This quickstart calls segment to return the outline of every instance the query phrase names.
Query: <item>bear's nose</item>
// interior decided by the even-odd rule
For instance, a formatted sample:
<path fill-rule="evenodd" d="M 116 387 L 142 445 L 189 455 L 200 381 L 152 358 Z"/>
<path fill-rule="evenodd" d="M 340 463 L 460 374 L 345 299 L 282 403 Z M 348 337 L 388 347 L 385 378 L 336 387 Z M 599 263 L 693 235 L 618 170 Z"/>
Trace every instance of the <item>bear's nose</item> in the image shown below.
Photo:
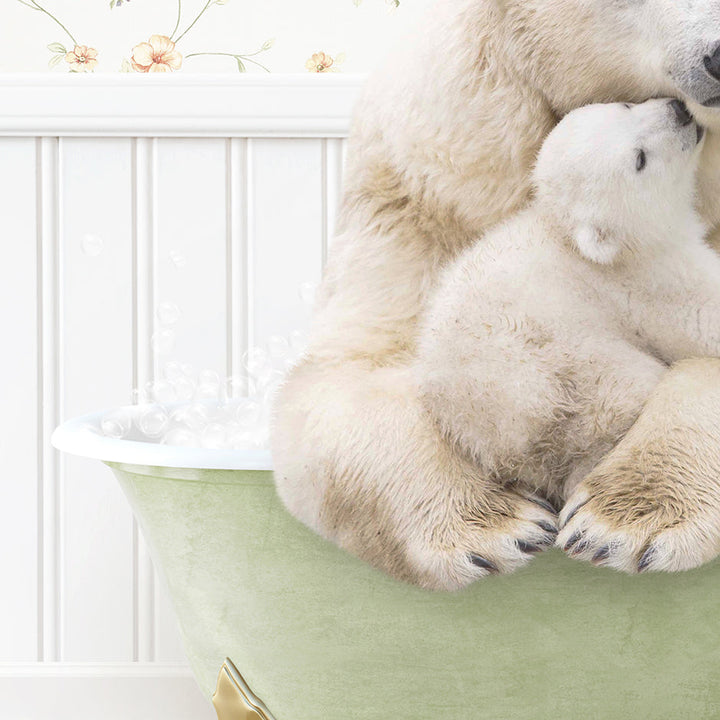
<path fill-rule="evenodd" d="M 711 76 L 717 80 L 720 80 L 720 44 L 715 50 L 712 55 L 706 55 L 704 58 L 704 64 L 707 71 Z"/>
<path fill-rule="evenodd" d="M 685 103 L 680 100 L 674 99 L 669 104 L 674 111 L 678 121 L 681 126 L 689 125 L 693 121 L 693 117 L 686 107 Z"/>

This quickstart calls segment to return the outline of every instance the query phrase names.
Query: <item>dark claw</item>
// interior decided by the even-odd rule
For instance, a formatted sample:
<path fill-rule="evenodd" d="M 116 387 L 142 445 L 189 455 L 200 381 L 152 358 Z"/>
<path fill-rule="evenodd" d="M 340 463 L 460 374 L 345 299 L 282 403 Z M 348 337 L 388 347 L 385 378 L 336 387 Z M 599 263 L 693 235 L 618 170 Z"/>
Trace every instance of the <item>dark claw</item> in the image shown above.
<path fill-rule="evenodd" d="M 609 557 L 610 553 L 610 547 L 607 545 L 599 549 L 592 558 L 592 563 L 599 563 L 605 560 Z"/>
<path fill-rule="evenodd" d="M 518 547 L 522 552 L 530 554 L 536 553 L 542 550 L 542 546 L 526 542 L 521 540 L 517 540 L 516 543 Z"/>
<path fill-rule="evenodd" d="M 541 507 L 553 515 L 557 514 L 557 509 L 548 501 L 543 498 L 538 497 L 534 495 L 530 495 L 526 497 L 530 501 Z"/>
<path fill-rule="evenodd" d="M 642 572 L 648 569 L 654 559 L 656 552 L 655 546 L 649 546 L 642 555 L 638 563 L 638 572 Z"/>
<path fill-rule="evenodd" d="M 556 536 L 559 530 L 552 524 L 543 520 L 535 521 L 536 526 L 537 525 L 545 531 Z"/>
<path fill-rule="evenodd" d="M 590 545 L 590 540 L 582 540 L 576 544 L 570 551 L 572 555 L 576 555 L 580 554 L 586 550 L 587 550 Z"/>
<path fill-rule="evenodd" d="M 478 555 L 470 554 L 469 557 L 471 562 L 478 567 L 485 569 L 493 573 L 498 573 L 499 571 L 496 565 L 490 561 Z"/>
<path fill-rule="evenodd" d="M 578 531 L 573 534 L 568 540 L 565 545 L 563 549 L 566 552 L 576 544 L 582 537 L 582 532 Z"/>
<path fill-rule="evenodd" d="M 589 497 L 588 499 L 577 505 L 569 514 L 566 518 L 565 521 L 561 527 L 561 529 L 567 525 L 570 521 L 576 514 L 589 500 Z"/>

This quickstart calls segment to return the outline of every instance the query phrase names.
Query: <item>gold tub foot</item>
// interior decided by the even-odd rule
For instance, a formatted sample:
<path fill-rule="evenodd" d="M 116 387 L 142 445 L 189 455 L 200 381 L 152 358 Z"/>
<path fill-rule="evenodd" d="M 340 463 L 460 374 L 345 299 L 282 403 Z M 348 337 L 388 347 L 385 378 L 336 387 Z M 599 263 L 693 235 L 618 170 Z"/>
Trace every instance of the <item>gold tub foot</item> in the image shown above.
<path fill-rule="evenodd" d="M 218 716 L 218 720 L 275 720 L 264 704 L 250 689 L 231 660 L 227 658 L 219 673 L 216 689 L 212 699 Z"/>

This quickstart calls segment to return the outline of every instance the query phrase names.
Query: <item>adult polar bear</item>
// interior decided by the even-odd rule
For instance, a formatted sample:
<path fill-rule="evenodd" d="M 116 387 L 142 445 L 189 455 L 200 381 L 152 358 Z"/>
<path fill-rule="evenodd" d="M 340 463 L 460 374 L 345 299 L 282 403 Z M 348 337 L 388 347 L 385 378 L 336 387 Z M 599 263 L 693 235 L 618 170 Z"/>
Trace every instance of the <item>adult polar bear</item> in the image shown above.
<path fill-rule="evenodd" d="M 712 129 L 704 147 L 700 177 L 700 210 L 711 227 L 720 225 L 720 101 L 720 0 L 438 0 L 417 43 L 399 50 L 370 81 L 358 107 L 350 139 L 343 200 L 336 238 L 319 295 L 307 358 L 293 370 L 277 399 L 273 445 L 277 490 L 290 511 L 321 534 L 399 578 L 433 588 L 458 588 L 487 572 L 470 558 L 490 555 L 499 537 L 520 540 L 524 520 L 556 521 L 550 507 L 524 490 L 500 486 L 449 445 L 419 398 L 411 367 L 415 351 L 418 318 L 444 264 L 491 226 L 522 206 L 529 197 L 531 168 L 542 141 L 561 116 L 575 107 L 596 102 L 639 101 L 662 94 L 683 97 L 699 120 Z M 702 431 L 705 407 L 684 407 L 641 417 L 608 482 L 627 483 L 665 473 L 680 483 L 711 483 L 720 465 L 720 428 L 710 437 Z M 716 380 L 683 367 L 667 372 L 665 397 L 702 395 L 702 384 Z M 681 427 L 694 438 L 694 454 L 683 448 Z"/>

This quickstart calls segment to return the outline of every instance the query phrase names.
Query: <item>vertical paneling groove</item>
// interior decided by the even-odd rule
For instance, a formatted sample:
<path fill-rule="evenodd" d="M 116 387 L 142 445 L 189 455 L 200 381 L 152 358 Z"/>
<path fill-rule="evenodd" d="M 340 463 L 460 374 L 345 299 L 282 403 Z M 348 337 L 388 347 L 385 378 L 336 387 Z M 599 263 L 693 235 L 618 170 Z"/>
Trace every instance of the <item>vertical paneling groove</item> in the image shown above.
<path fill-rule="evenodd" d="M 39 655 L 43 661 L 58 661 L 62 659 L 61 606 L 62 599 L 60 509 L 62 464 L 58 453 L 49 446 L 49 439 L 61 416 L 60 358 L 61 354 L 61 311 L 59 235 L 60 221 L 59 175 L 60 171 L 60 142 L 58 138 L 43 138 L 38 140 L 37 184 L 38 194 L 38 291 L 40 299 L 38 311 L 39 418 L 39 445 L 41 449 L 38 510 L 40 531 L 39 610 Z"/>
<path fill-rule="evenodd" d="M 327 253 L 336 229 L 337 215 L 340 201 L 343 161 L 343 141 L 339 139 L 324 139 L 322 145 L 322 187 L 323 209 L 323 235 L 322 262 L 324 267 L 327 258 Z"/>
<path fill-rule="evenodd" d="M 142 388 L 153 379 L 155 372 L 151 340 L 154 327 L 154 315 L 156 235 L 156 143 L 154 139 L 139 138 L 133 140 L 132 145 L 133 271 L 133 383 L 136 388 Z M 154 571 L 146 545 L 134 520 L 133 531 L 134 592 L 133 597 L 134 622 L 133 655 L 135 661 L 153 661 L 155 656 L 155 623 L 154 610 L 155 602 Z"/>
<path fill-rule="evenodd" d="M 321 269 L 325 266 L 326 262 L 329 243 L 329 235 L 331 231 L 329 212 L 330 202 L 328 152 L 328 139 L 321 140 L 321 186 L 322 210 L 322 226 L 321 249 Z"/>
<path fill-rule="evenodd" d="M 253 161 L 254 142 L 250 137 L 244 140 L 245 146 L 245 159 L 244 168 L 245 184 L 244 193 L 246 212 L 245 220 L 246 236 L 245 258 L 246 268 L 244 279 L 246 298 L 245 318 L 246 326 L 246 346 L 250 348 L 256 346 L 255 309 L 255 275 L 254 271 L 255 235 L 254 202 L 255 204 Z"/>
<path fill-rule="evenodd" d="M 227 268 L 226 276 L 227 286 L 227 374 L 231 376 L 243 376 L 242 357 L 248 347 L 248 277 L 249 273 L 248 258 L 248 190 L 249 186 L 247 140 L 235 138 L 228 139 L 227 150 Z"/>

